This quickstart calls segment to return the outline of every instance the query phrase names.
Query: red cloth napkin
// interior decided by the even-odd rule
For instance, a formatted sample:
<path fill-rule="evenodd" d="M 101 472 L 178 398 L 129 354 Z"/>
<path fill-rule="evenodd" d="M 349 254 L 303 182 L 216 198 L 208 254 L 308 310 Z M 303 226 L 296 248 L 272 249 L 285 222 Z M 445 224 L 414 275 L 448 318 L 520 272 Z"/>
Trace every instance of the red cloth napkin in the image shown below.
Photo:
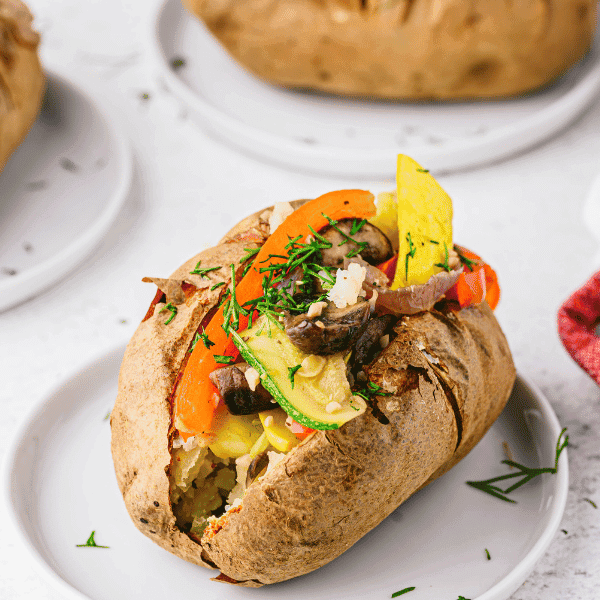
<path fill-rule="evenodd" d="M 558 312 L 558 333 L 563 344 L 571 357 L 600 385 L 600 338 L 595 334 L 595 329 L 600 321 L 600 272 L 598 272 L 581 288 L 574 293 L 561 307 Z"/>

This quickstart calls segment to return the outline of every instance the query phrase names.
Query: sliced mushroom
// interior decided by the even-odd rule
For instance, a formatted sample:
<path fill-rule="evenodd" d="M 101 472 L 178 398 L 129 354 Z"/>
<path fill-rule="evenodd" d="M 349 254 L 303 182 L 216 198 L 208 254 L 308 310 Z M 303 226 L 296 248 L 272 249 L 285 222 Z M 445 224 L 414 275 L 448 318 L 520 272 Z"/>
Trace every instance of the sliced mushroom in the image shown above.
<path fill-rule="evenodd" d="M 360 254 L 363 259 L 370 264 L 375 265 L 380 264 L 392 256 L 393 251 L 391 243 L 382 231 L 373 225 L 367 222 L 355 233 L 351 233 L 355 219 L 340 219 L 335 227 L 358 243 L 350 241 L 332 226 L 326 227 L 319 233 L 332 244 L 331 248 L 322 250 L 322 261 L 324 265 L 342 267 L 346 256 L 353 251 Z M 364 247 L 358 245 L 365 243 Z"/>
<path fill-rule="evenodd" d="M 361 335 L 356 342 L 353 360 L 354 365 L 361 367 L 372 362 L 377 352 L 382 349 L 380 342 L 381 338 L 395 319 L 392 315 L 388 314 L 370 319 Z"/>
<path fill-rule="evenodd" d="M 246 479 L 246 487 L 249 487 L 253 482 L 256 479 L 266 472 L 269 462 L 269 458 L 266 450 L 254 457 L 248 468 Z"/>
<path fill-rule="evenodd" d="M 370 304 L 361 298 L 358 303 L 339 310 L 332 302 L 319 316 L 309 318 L 307 314 L 295 315 L 286 314 L 284 321 L 286 333 L 294 345 L 306 354 L 330 355 L 351 347 L 360 335 L 370 316 Z"/>
<path fill-rule="evenodd" d="M 214 385 L 218 388 L 220 394 L 232 414 L 239 415 L 252 414 L 264 410 L 272 408 L 271 396 L 260 383 L 254 391 L 251 390 L 243 371 L 237 365 L 230 365 L 213 371 L 209 376 Z"/>
<path fill-rule="evenodd" d="M 313 290 L 312 278 L 308 277 L 305 281 L 303 269 L 298 266 L 274 285 L 277 289 L 282 290 L 293 296 L 298 295 L 311 295 Z"/>

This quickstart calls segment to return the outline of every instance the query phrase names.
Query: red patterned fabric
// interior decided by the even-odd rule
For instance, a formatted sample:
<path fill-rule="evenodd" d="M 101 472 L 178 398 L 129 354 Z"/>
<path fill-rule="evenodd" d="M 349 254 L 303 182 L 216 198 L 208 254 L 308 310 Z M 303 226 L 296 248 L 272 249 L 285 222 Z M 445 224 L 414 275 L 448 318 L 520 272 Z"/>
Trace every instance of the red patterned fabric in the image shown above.
<path fill-rule="evenodd" d="M 600 338 L 595 334 L 595 329 L 600 321 L 600 272 L 598 272 L 581 288 L 574 293 L 560 308 L 558 314 L 558 330 L 561 341 L 571 356 L 596 382 L 600 385 Z"/>

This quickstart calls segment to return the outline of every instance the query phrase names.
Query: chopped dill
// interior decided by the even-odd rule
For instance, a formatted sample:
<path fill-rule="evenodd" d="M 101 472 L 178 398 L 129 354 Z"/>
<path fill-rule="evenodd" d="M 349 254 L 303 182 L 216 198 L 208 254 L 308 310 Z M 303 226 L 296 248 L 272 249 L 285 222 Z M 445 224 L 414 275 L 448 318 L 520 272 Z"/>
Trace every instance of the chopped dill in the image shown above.
<path fill-rule="evenodd" d="M 414 258 L 417 249 L 412 240 L 411 233 L 407 232 L 406 240 L 409 245 L 409 250 L 405 256 L 405 280 L 408 281 L 408 266 L 409 258 Z"/>
<path fill-rule="evenodd" d="M 224 355 L 219 355 L 215 354 L 214 357 L 215 362 L 219 364 L 230 364 L 234 361 L 233 357 Z"/>
<path fill-rule="evenodd" d="M 293 390 L 294 388 L 294 377 L 296 373 L 302 366 L 303 365 L 299 364 L 292 367 L 288 367 L 288 377 L 291 383 L 291 386 Z"/>
<path fill-rule="evenodd" d="M 172 313 L 171 314 L 168 319 L 163 324 L 167 325 L 174 319 L 177 314 L 177 307 L 172 304 L 173 303 L 168 303 L 158 312 L 161 313 L 165 311 L 169 311 Z"/>
<path fill-rule="evenodd" d="M 209 273 L 221 269 L 221 266 L 209 267 L 200 267 L 201 263 L 201 259 L 196 265 L 194 269 L 189 273 L 199 275 L 203 279 L 209 279 L 207 275 Z"/>
<path fill-rule="evenodd" d="M 442 268 L 446 271 L 450 273 L 451 269 L 449 265 L 449 254 L 446 242 L 444 240 L 444 244 L 445 258 L 443 263 L 436 263 L 434 266 Z"/>
<path fill-rule="evenodd" d="M 95 541 L 94 537 L 95 535 L 95 531 L 92 531 L 89 537 L 85 543 L 76 545 L 76 547 L 88 547 L 105 548 L 109 548 L 108 546 L 98 545 Z"/>

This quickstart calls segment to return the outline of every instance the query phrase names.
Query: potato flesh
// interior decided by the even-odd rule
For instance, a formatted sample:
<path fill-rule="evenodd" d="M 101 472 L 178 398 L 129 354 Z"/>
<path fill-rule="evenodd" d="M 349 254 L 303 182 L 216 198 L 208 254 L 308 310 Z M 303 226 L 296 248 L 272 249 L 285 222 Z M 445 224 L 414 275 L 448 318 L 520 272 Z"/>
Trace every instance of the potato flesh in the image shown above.
<path fill-rule="evenodd" d="M 197 447 L 187 451 L 182 448 L 175 450 L 173 456 L 173 470 L 171 480 L 171 501 L 178 527 L 184 531 L 189 531 L 200 536 L 206 524 L 207 518 L 224 506 L 228 495 L 235 485 L 236 481 L 235 463 L 231 460 L 217 457 L 207 448 Z"/>
<path fill-rule="evenodd" d="M 252 451 L 261 436 L 260 430 L 262 426 L 259 419 L 251 415 L 241 417 L 231 416 L 222 420 L 222 426 L 218 433 L 216 442 L 207 447 L 199 446 L 186 450 L 182 447 L 174 450 L 171 477 L 171 502 L 178 526 L 181 530 L 201 536 L 210 516 L 218 516 L 224 512 L 227 505 L 231 505 L 236 499 L 241 499 L 246 489 L 246 476 L 252 457 Z M 280 413 L 275 420 L 283 426 L 286 416 L 282 409 L 276 408 L 268 413 Z M 262 450 L 273 449 L 273 445 L 267 442 Z M 275 450 L 282 450 L 277 445 Z M 289 432 L 296 442 L 295 436 Z"/>

